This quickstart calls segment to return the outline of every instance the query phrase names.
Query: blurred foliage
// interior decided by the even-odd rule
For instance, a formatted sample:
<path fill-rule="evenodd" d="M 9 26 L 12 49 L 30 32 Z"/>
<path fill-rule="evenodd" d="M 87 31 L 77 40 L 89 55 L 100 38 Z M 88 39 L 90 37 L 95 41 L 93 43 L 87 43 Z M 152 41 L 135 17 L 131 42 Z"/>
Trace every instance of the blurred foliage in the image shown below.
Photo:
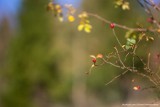
<path fill-rule="evenodd" d="M 58 85 L 59 76 L 57 65 L 56 63 L 57 59 L 55 55 L 54 56 L 55 53 L 51 46 L 51 42 L 53 42 L 54 36 L 52 31 L 53 27 L 50 23 L 51 18 L 46 14 L 45 6 L 47 3 L 47 1 L 41 0 L 37 1 L 29 0 L 25 0 L 23 3 L 23 9 L 21 10 L 20 19 L 20 32 L 15 37 L 14 36 L 12 41 L 10 50 L 8 54 L 8 66 L 7 71 L 5 71 L 6 76 L 7 80 L 7 89 L 4 93 L 2 98 L 3 106 L 4 107 L 31 107 L 35 105 L 34 107 L 41 107 L 37 105 L 39 105 L 43 106 L 43 103 L 48 102 L 51 100 L 50 95 L 53 90 L 56 87 L 52 87 L 57 85 L 59 86 L 58 89 L 64 86 Z M 65 90 L 60 91 L 65 93 Z M 37 98 L 39 101 L 35 101 Z M 45 100 L 46 101 L 41 101 L 41 100 Z M 60 97 L 60 95 L 57 96 Z"/>

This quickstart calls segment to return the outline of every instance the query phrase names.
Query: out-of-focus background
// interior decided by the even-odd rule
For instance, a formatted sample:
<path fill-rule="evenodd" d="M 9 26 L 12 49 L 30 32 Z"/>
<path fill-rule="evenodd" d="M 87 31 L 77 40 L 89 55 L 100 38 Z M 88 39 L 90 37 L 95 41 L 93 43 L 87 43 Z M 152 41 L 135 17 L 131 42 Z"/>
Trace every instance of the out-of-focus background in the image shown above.
<path fill-rule="evenodd" d="M 123 71 L 108 65 L 107 65 L 93 69 L 91 75 L 87 76 L 85 72 L 89 71 L 90 67 L 92 64 L 91 59 L 88 55 L 95 55 L 99 53 L 105 54 L 113 51 L 113 46 L 118 45 L 109 26 L 94 18 L 90 18 L 93 30 L 89 35 L 84 32 L 78 32 L 77 29 L 78 21 L 71 23 L 65 21 L 62 23 L 57 20 L 52 12 L 46 12 L 46 6 L 50 0 L 0 0 L 0 107 L 118 107 L 125 103 L 152 103 L 156 98 L 155 94 L 152 90 L 146 91 L 134 91 L 131 79 L 136 78 L 136 84 L 139 85 L 144 86 L 149 84 L 147 80 L 137 77 L 130 73 L 118 79 L 106 87 L 104 84 Z M 144 25 L 149 26 L 146 22 L 147 15 L 141 7 L 137 4 L 135 0 L 131 0 L 131 11 L 124 11 L 119 8 L 115 8 L 113 0 L 54 0 L 58 3 L 63 4 L 72 4 L 79 12 L 84 10 L 95 13 L 111 21 L 128 26 L 136 27 L 136 23 L 141 23 Z M 116 29 L 118 36 L 124 45 L 125 43 L 125 31 L 120 29 Z"/>

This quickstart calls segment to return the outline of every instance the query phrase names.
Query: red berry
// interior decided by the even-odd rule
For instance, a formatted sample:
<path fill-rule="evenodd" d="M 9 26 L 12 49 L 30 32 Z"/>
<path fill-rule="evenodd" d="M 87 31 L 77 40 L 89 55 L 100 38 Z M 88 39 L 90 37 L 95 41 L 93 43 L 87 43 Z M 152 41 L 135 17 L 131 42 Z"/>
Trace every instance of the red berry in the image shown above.
<path fill-rule="evenodd" d="M 137 86 L 137 87 L 139 91 L 141 87 L 139 86 Z"/>
<path fill-rule="evenodd" d="M 135 86 L 132 88 L 136 91 L 140 90 L 142 88 L 139 86 Z"/>
<path fill-rule="evenodd" d="M 152 23 L 153 23 L 153 19 L 154 21 L 153 17 L 149 17 L 151 18 L 147 18 L 147 22 Z"/>
<path fill-rule="evenodd" d="M 111 27 L 113 29 L 115 26 L 114 22 L 113 24 L 112 22 L 110 25 L 110 29 Z"/>
<path fill-rule="evenodd" d="M 92 62 L 95 63 L 96 63 L 96 58 L 92 59 Z"/>

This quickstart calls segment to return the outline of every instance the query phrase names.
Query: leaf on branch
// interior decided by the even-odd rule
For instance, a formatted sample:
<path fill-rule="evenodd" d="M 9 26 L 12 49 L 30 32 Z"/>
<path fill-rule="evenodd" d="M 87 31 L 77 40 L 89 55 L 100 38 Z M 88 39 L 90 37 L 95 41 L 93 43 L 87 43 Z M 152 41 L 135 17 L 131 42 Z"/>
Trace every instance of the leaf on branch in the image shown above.
<path fill-rule="evenodd" d="M 90 55 L 91 58 L 96 58 L 94 55 Z"/>
<path fill-rule="evenodd" d="M 142 40 L 145 35 L 145 33 L 140 33 L 139 36 L 139 40 Z"/>
<path fill-rule="evenodd" d="M 160 33 L 160 29 L 158 29 L 157 32 Z"/>
<path fill-rule="evenodd" d="M 136 43 L 136 40 L 137 36 L 134 32 L 133 30 L 129 30 L 128 33 L 127 31 L 125 37 L 127 41 L 126 44 L 126 45 L 123 46 L 127 49 L 127 50 L 133 47 L 133 45 L 137 44 Z"/>
<path fill-rule="evenodd" d="M 125 37 L 125 38 L 129 38 L 134 31 L 132 30 L 130 30 L 126 32 Z"/>
<path fill-rule="evenodd" d="M 115 3 L 115 7 L 118 8 L 116 7 L 121 7 L 123 11 L 124 10 L 129 10 L 130 9 L 130 5 L 129 2 L 122 0 L 116 0 Z"/>
<path fill-rule="evenodd" d="M 129 10 L 130 9 L 129 4 L 129 2 L 124 2 L 122 6 L 122 9 L 125 10 Z"/>
<path fill-rule="evenodd" d="M 134 38 L 128 38 L 127 41 L 126 45 L 125 46 L 125 47 L 127 50 L 131 48 L 132 48 L 133 45 L 136 44 L 136 39 Z"/>
<path fill-rule="evenodd" d="M 54 10 L 54 4 L 51 2 L 49 2 L 47 6 L 47 11 Z"/>
<path fill-rule="evenodd" d="M 74 22 L 75 21 L 75 17 L 73 15 L 69 15 L 68 18 L 69 22 Z"/>
<path fill-rule="evenodd" d="M 85 73 L 88 75 L 90 75 L 92 71 L 92 68 L 95 67 L 95 64 L 91 64 L 93 65 L 91 66 L 89 71 Z"/>
<path fill-rule="evenodd" d="M 79 23 L 77 30 L 78 28 L 78 31 L 82 31 L 83 29 L 86 33 L 90 33 L 92 28 L 92 25 L 91 25 L 89 20 L 86 18 L 88 18 L 88 14 L 86 12 L 82 12 L 84 13 L 79 14 L 80 21 L 80 25 Z"/>
<path fill-rule="evenodd" d="M 103 55 L 101 54 L 99 54 L 95 57 L 99 58 L 103 58 Z"/>

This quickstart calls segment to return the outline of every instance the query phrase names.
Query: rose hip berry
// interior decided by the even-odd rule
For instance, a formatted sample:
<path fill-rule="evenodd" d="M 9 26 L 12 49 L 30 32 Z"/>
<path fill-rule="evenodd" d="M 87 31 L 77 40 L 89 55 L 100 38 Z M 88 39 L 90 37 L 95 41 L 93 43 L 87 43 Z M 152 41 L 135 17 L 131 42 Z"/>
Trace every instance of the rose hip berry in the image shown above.
<path fill-rule="evenodd" d="M 154 18 L 152 17 L 148 18 L 147 17 L 147 22 L 152 23 L 153 23 Z"/>
<path fill-rule="evenodd" d="M 94 63 L 96 63 L 96 58 L 93 58 L 92 61 Z"/>
<path fill-rule="evenodd" d="M 110 25 L 110 29 L 111 27 L 113 29 L 115 26 L 114 22 L 113 24 L 112 22 Z"/>
<path fill-rule="evenodd" d="M 137 91 L 141 89 L 141 87 L 140 86 L 136 86 L 132 88 L 136 91 Z"/>

